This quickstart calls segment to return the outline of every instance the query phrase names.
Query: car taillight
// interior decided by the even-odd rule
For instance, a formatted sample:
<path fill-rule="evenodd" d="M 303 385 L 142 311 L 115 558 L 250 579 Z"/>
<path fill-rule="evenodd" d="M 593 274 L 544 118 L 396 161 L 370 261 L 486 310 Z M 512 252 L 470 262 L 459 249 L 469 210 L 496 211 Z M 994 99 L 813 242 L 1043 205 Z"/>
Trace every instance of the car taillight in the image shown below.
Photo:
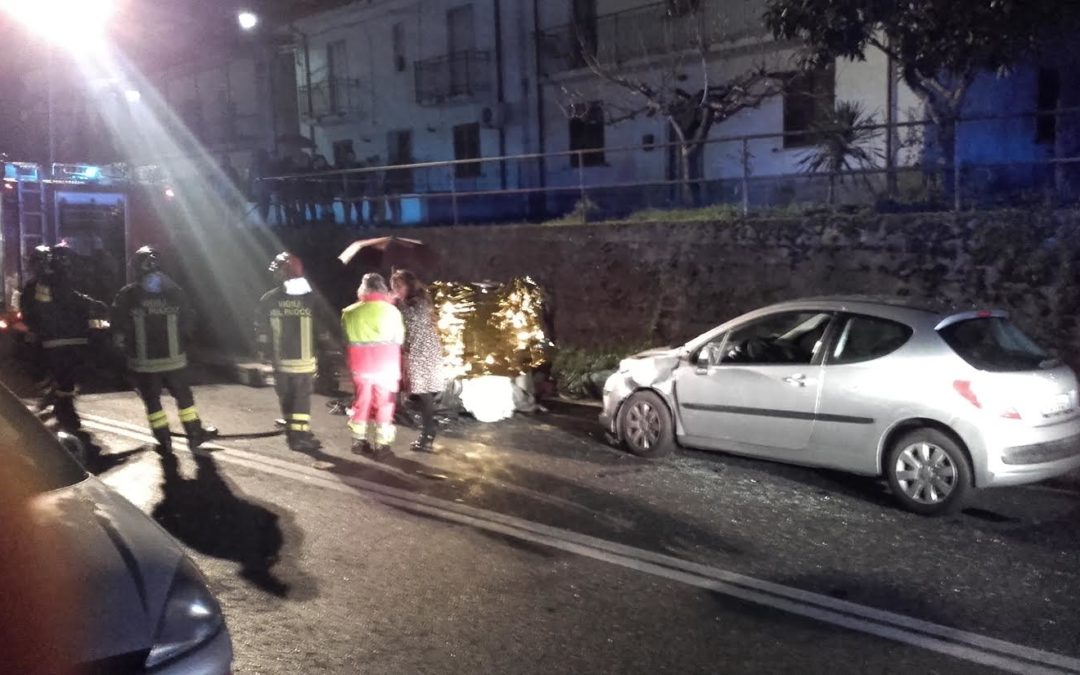
<path fill-rule="evenodd" d="M 975 407 L 981 410 L 986 409 L 974 390 L 971 382 L 966 380 L 956 380 L 953 384 L 955 391 Z M 1016 420 L 1021 420 L 1022 418 L 1019 412 L 1015 407 L 1009 406 L 1003 406 L 995 410 L 987 410 L 987 412 L 996 412 L 996 414 L 1005 419 Z"/>

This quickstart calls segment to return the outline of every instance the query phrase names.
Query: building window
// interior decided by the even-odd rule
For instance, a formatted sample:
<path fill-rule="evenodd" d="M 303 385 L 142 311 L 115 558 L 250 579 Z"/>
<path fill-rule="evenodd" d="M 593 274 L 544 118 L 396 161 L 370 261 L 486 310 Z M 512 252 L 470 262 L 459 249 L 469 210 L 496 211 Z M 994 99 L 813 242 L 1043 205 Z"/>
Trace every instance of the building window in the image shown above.
<path fill-rule="evenodd" d="M 333 158 L 335 167 L 344 168 L 348 157 L 354 153 L 354 144 L 350 138 L 345 140 L 335 141 L 332 146 Z"/>
<path fill-rule="evenodd" d="M 408 165 L 414 163 L 413 155 L 412 136 L 411 130 L 394 130 L 387 133 L 387 165 L 392 166 Z M 413 178 L 412 169 L 389 169 L 386 173 L 387 192 L 399 194 L 413 191 Z"/>
<path fill-rule="evenodd" d="M 598 36 L 598 17 L 597 0 L 573 0 L 571 12 L 572 12 L 573 40 L 571 62 L 572 67 L 577 68 L 587 65 L 590 58 L 597 56 Z"/>
<path fill-rule="evenodd" d="M 586 105 L 574 106 L 569 124 L 570 151 L 588 151 L 571 155 L 571 166 L 575 167 L 579 166 L 579 161 L 585 166 L 601 166 L 605 164 L 605 156 L 603 151 L 605 146 L 605 125 L 602 105 L 598 102 L 593 102 Z"/>
<path fill-rule="evenodd" d="M 458 160 L 476 159 L 481 157 L 480 136 L 480 125 L 476 123 L 457 125 L 453 129 L 454 157 Z M 455 178 L 475 178 L 482 176 L 482 165 L 479 161 L 455 165 Z"/>
<path fill-rule="evenodd" d="M 400 22 L 393 25 L 392 32 L 392 41 L 394 68 L 396 72 L 404 72 L 407 67 L 407 60 L 405 40 L 405 24 Z"/>
<path fill-rule="evenodd" d="M 814 144 L 816 140 L 812 132 L 813 128 L 825 122 L 835 107 L 835 70 L 832 66 L 816 70 L 803 72 L 790 76 L 783 97 L 783 119 L 785 135 L 784 148 L 798 148 Z"/>
<path fill-rule="evenodd" d="M 473 6 L 469 4 L 450 9 L 447 13 L 447 52 L 450 58 L 449 65 L 449 71 L 450 91 L 454 94 L 463 94 L 469 92 L 470 76 L 470 54 L 475 48 L 475 30 Z"/>
<path fill-rule="evenodd" d="M 1036 143 L 1048 144 L 1053 145 L 1056 141 L 1057 122 L 1056 111 L 1059 107 L 1060 95 L 1060 78 L 1058 70 L 1045 68 L 1039 70 L 1037 86 L 1037 110 L 1039 114 L 1036 124 Z"/>
<path fill-rule="evenodd" d="M 342 81 L 348 77 L 346 44 L 346 40 L 338 40 L 327 44 L 327 69 L 329 108 L 330 113 L 339 113 L 343 111 L 345 94 L 342 88 Z"/>
<path fill-rule="evenodd" d="M 673 17 L 685 16 L 699 11 L 701 4 L 701 0 L 666 0 L 667 14 Z"/>

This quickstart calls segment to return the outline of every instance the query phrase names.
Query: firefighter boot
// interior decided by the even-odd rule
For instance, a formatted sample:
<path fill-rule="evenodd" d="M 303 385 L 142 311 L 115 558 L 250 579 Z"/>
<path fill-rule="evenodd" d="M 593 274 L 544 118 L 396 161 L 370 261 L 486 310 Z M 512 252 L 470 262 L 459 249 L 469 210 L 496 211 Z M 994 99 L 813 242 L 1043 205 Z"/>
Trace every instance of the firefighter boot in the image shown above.
<path fill-rule="evenodd" d="M 55 417 L 59 425 L 60 430 L 73 434 L 77 432 L 81 429 L 81 422 L 75 409 L 74 404 L 74 395 L 58 396 L 54 405 L 54 411 Z"/>
<path fill-rule="evenodd" d="M 189 447 L 196 450 L 206 442 L 218 436 L 219 432 L 215 427 L 207 426 L 203 426 L 200 420 L 196 420 L 183 423 L 184 428 L 187 435 Z"/>
<path fill-rule="evenodd" d="M 287 431 L 286 435 L 288 446 L 291 450 L 302 452 L 311 452 L 319 450 L 323 445 L 309 432 L 291 431 Z"/>
<path fill-rule="evenodd" d="M 354 439 L 351 446 L 351 452 L 354 454 L 371 456 L 374 452 L 373 447 L 368 440 Z"/>
<path fill-rule="evenodd" d="M 163 455 L 172 455 L 172 446 L 171 433 L 168 428 L 153 429 L 153 435 L 157 442 L 157 451 Z"/>

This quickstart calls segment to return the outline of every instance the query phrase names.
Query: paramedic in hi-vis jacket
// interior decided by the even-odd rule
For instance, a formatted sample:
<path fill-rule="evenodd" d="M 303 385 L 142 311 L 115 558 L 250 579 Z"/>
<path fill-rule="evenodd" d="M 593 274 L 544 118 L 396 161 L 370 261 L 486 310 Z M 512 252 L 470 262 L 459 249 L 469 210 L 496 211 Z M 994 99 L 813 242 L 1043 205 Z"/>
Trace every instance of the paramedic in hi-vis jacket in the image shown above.
<path fill-rule="evenodd" d="M 322 445 L 311 432 L 311 398 L 317 365 L 317 348 L 319 344 L 327 344 L 331 340 L 327 327 L 327 312 L 322 310 L 323 304 L 305 277 L 301 258 L 283 251 L 271 263 L 269 269 L 279 281 L 279 286 L 264 295 L 257 306 L 255 314 L 255 330 L 260 359 L 273 364 L 275 387 L 286 425 L 286 438 L 289 449 L 302 452 L 318 450 Z"/>
<path fill-rule="evenodd" d="M 388 454 L 396 432 L 393 422 L 396 397 L 401 378 L 401 350 L 405 332 L 403 318 L 393 301 L 385 279 L 377 274 L 366 274 L 357 293 L 359 301 L 342 311 L 342 327 L 347 345 L 347 361 L 356 392 L 349 427 L 353 435 L 352 451 L 357 454 L 370 454 L 378 457 Z"/>
<path fill-rule="evenodd" d="M 129 369 L 133 372 L 137 390 L 146 407 L 149 424 L 162 453 L 170 453 L 172 448 L 168 419 L 160 398 L 166 386 L 176 401 L 180 419 L 187 435 L 190 447 L 194 449 L 219 434 L 215 428 L 203 426 L 196 409 L 187 369 L 185 343 L 194 330 L 195 317 L 182 289 L 161 271 L 157 252 L 147 245 L 135 252 L 132 262 L 136 282 L 125 287 L 118 293 L 112 308 L 111 323 L 117 345 L 125 352 Z"/>

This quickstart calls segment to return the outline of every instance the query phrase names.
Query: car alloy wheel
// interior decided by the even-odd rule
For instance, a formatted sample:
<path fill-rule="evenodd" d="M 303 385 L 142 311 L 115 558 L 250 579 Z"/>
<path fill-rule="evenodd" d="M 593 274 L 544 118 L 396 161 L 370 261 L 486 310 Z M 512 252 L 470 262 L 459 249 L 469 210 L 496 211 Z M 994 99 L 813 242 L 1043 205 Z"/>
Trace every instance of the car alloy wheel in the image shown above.
<path fill-rule="evenodd" d="M 628 442 L 641 451 L 649 451 L 659 443 L 662 431 L 662 425 L 660 413 L 650 401 L 641 399 L 634 402 L 627 412 L 626 424 L 625 428 Z"/>
<path fill-rule="evenodd" d="M 631 396 L 625 403 L 620 412 L 618 419 L 618 429 L 620 438 L 625 448 L 635 455 L 648 458 L 655 458 L 670 454 L 676 446 L 674 435 L 674 423 L 671 413 L 662 398 L 652 391 L 639 391 Z"/>
<path fill-rule="evenodd" d="M 941 503 L 947 500 L 955 488 L 958 478 L 958 472 L 947 452 L 933 443 L 924 441 L 909 445 L 899 452 L 896 458 L 895 473 L 898 485 L 909 498 L 918 503 L 932 505 Z"/>

